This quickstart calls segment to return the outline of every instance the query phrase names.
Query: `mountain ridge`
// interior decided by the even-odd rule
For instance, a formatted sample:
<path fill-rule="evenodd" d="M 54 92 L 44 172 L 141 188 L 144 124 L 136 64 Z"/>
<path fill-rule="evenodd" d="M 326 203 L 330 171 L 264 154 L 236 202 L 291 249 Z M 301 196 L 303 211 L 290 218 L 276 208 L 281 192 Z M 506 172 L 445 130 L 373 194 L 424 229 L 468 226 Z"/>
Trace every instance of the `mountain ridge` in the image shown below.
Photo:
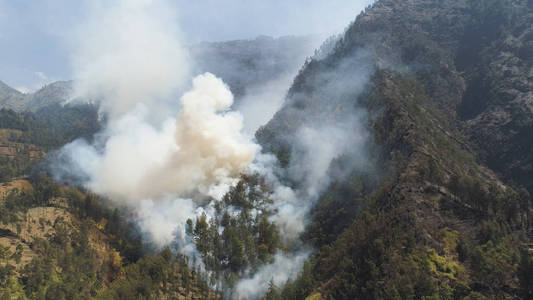
<path fill-rule="evenodd" d="M 189 51 L 194 61 L 192 68 L 194 73 L 212 72 L 217 76 L 222 78 L 230 87 L 235 96 L 237 103 L 250 90 L 258 87 L 266 82 L 277 80 L 282 77 L 289 76 L 296 72 L 299 65 L 304 62 L 306 56 L 311 55 L 315 37 L 311 36 L 287 36 L 276 38 L 265 36 L 260 36 L 254 39 L 238 40 L 219 42 L 205 42 L 188 46 Z M 16 111 L 28 111 L 35 112 L 50 105 L 61 104 L 69 100 L 69 95 L 73 89 L 73 80 L 57 81 L 45 85 L 35 92 L 24 94 L 0 81 L 0 108 L 12 109 Z"/>
<path fill-rule="evenodd" d="M 371 157 L 375 164 L 384 163 L 385 175 L 361 194 L 354 185 L 368 186 L 364 180 L 344 180 L 329 187 L 312 212 L 311 223 L 304 237 L 319 249 L 297 280 L 287 285 L 279 292 L 271 290 L 271 299 L 302 298 L 312 295 L 335 299 L 420 299 L 427 297 L 438 299 L 486 299 L 533 296 L 528 273 L 527 234 L 531 227 L 531 195 L 513 181 L 530 184 L 533 178 L 528 162 L 531 156 L 528 146 L 532 131 L 528 129 L 533 116 L 527 105 L 531 88 L 524 79 L 531 75 L 532 65 L 525 49 L 533 50 L 528 42 L 531 25 L 531 1 L 445 1 L 423 0 L 405 1 L 381 0 L 358 16 L 327 57 L 308 61 L 297 76 L 281 109 L 256 135 L 264 150 L 274 152 L 283 166 L 294 164 L 294 148 L 290 141 L 296 139 L 300 128 L 313 125 L 315 115 L 336 101 L 337 94 L 322 93 L 321 89 L 327 89 L 329 74 L 342 73 L 339 77 L 358 78 L 354 67 L 343 73 L 343 60 L 348 60 L 357 66 L 368 60 L 373 70 L 363 93 L 350 94 L 353 84 L 340 84 L 347 97 L 340 100 L 344 107 L 355 106 L 369 116 L 365 125 L 377 147 Z M 492 90 L 495 95 L 491 102 L 486 96 L 475 100 L 491 104 L 487 113 L 477 105 L 467 106 L 473 94 L 483 95 Z M 499 121 L 497 111 L 505 111 L 508 119 L 484 129 L 482 119 Z M 485 64 L 495 69 L 490 74 L 478 71 Z M 511 54 L 499 52 L 506 43 L 511 43 Z M 354 54 L 362 51 L 367 55 L 363 62 Z M 505 98 L 514 85 L 522 87 Z M 510 129 L 506 124 L 509 119 L 517 122 Z M 475 85 L 476 76 L 487 86 Z M 518 176 L 511 174 L 523 167 Z M 480 130 L 486 130 L 486 134 L 477 136 Z"/>

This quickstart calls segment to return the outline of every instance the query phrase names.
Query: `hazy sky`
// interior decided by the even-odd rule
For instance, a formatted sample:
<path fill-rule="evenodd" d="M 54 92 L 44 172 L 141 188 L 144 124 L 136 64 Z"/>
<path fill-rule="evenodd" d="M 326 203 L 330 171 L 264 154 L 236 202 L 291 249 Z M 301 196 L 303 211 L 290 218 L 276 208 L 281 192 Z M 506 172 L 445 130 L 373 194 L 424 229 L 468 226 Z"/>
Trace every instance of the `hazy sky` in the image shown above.
<path fill-rule="evenodd" d="M 191 43 L 202 41 L 219 41 L 236 39 L 251 38 L 261 35 L 279 36 L 286 35 L 325 34 L 339 33 L 350 23 L 365 6 L 371 4 L 374 0 L 179 0 L 170 2 L 181 31 L 184 42 Z M 69 37 L 77 26 L 86 21 L 88 8 L 99 0 L 74 1 L 70 0 L 0 0 L 0 80 L 20 90 L 31 91 L 40 88 L 43 84 L 58 80 L 71 78 L 69 59 L 71 46 Z M 100 1 L 104 5 L 112 5 L 113 1 Z M 149 0 L 118 0 L 122 1 L 151 1 Z"/>

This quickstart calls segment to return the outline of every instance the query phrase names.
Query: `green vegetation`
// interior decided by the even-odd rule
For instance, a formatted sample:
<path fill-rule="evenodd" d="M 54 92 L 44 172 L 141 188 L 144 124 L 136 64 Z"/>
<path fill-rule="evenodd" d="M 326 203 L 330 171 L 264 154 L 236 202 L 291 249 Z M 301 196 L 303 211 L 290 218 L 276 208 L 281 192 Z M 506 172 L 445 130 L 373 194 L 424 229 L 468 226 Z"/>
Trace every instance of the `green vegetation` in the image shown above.
<path fill-rule="evenodd" d="M 361 180 L 350 181 L 359 193 L 358 208 L 349 215 L 355 220 L 339 235 L 336 229 L 322 219 L 328 214 L 335 216 L 335 203 L 346 203 L 346 198 L 334 184 L 330 186 L 317 205 L 326 214 L 316 214 L 321 218 L 313 218 L 306 234 L 307 240 L 319 241 L 320 249 L 307 264 L 298 279 L 283 286 L 269 289 L 268 299 L 303 299 L 318 292 L 326 299 L 482 299 L 487 297 L 508 298 L 529 292 L 525 284 L 529 279 L 529 260 L 520 256 L 521 233 L 528 228 L 530 205 L 530 197 L 524 189 L 518 192 L 509 187 L 503 187 L 488 176 L 486 171 L 478 166 L 463 137 L 453 129 L 453 124 L 445 121 L 439 108 L 426 101 L 427 95 L 414 78 L 386 71 L 377 73 L 369 104 L 372 109 L 380 112 L 372 127 L 383 152 L 392 154 L 383 158 L 389 167 L 386 179 L 379 184 L 379 188 L 361 188 Z M 339 209 L 347 206 L 338 205 Z"/>
<path fill-rule="evenodd" d="M 32 144 L 47 150 L 57 148 L 71 141 L 76 138 L 82 137 L 89 138 L 101 128 L 98 120 L 97 107 L 90 105 L 62 106 L 58 104 L 43 108 L 35 113 L 27 112 L 17 113 L 10 110 L 0 109 L 0 128 L 13 129 L 23 131 L 20 136 L 14 136 L 9 139 L 12 142 L 28 144 Z"/>
<path fill-rule="evenodd" d="M 63 106 L 56 105 L 42 109 L 36 113 L 17 113 L 7 110 L 0 110 L 0 126 L 4 145 L 13 149 L 14 156 L 0 157 L 0 178 L 8 188 L 13 177 L 25 175 L 29 182 L 26 186 L 8 189 L 0 198 L 0 235 L 17 242 L 17 247 L 0 246 L 0 299 L 150 299 L 161 296 L 184 297 L 200 296 L 205 299 L 215 299 L 219 296 L 211 292 L 205 280 L 187 267 L 188 263 L 183 257 L 175 256 L 166 249 L 158 254 L 147 255 L 135 225 L 125 218 L 125 211 L 110 207 L 103 199 L 76 188 L 59 186 L 37 165 L 43 156 L 30 157 L 29 151 L 45 152 L 59 147 L 78 137 L 90 138 L 100 128 L 96 108 L 92 106 Z"/>
<path fill-rule="evenodd" d="M 91 105 L 63 106 L 57 104 L 42 109 L 35 113 L 28 112 L 18 113 L 11 110 L 0 109 L 0 128 L 4 131 L 0 143 L 11 155 L 0 155 L 0 182 L 10 180 L 11 178 L 29 174 L 32 168 L 43 156 L 45 151 L 56 149 L 65 144 L 79 137 L 89 138 L 100 129 L 96 107 Z"/>
<path fill-rule="evenodd" d="M 0 215 L 3 228 L 17 228 L 15 233 L 9 230 L 0 231 L 0 235 L 6 234 L 26 244 L 33 254 L 33 259 L 22 265 L 23 248 L 20 242 L 13 253 L 8 248 L 0 246 L 0 296 L 4 299 L 86 299 L 92 298 L 107 299 L 150 299 L 164 295 L 201 295 L 205 299 L 217 299 L 217 295 L 211 292 L 205 280 L 187 267 L 188 263 L 184 257 L 176 256 L 166 249 L 155 255 L 146 255 L 134 225 L 128 222 L 118 210 L 107 207 L 101 199 L 94 195 L 84 193 L 76 188 L 57 186 L 48 176 L 42 175 L 33 179 L 31 190 L 12 190 L 0 202 Z M 32 210 L 42 211 L 37 225 Z M 54 209 L 57 215 L 47 216 L 45 208 Z"/>
<path fill-rule="evenodd" d="M 179 296 L 191 298 L 194 297 L 204 299 L 219 299 L 220 296 L 212 292 L 205 281 L 201 277 L 197 272 L 191 271 L 188 267 L 188 261 L 184 257 L 176 256 L 167 248 L 155 256 L 147 255 L 142 258 L 135 264 L 131 264 L 124 268 L 119 278 L 110 284 L 110 286 L 99 294 L 95 299 L 151 299 L 163 297 L 169 297 L 173 299 Z"/>
<path fill-rule="evenodd" d="M 249 269 L 255 270 L 261 265 L 271 261 L 271 256 L 282 247 L 277 227 L 267 219 L 274 213 L 268 205 L 272 203 L 268 187 L 261 176 L 256 175 L 243 175 L 235 187 L 231 188 L 221 202 L 217 202 L 215 207 L 216 211 L 215 217 L 208 221 L 205 214 L 194 221 L 188 220 L 188 233 L 192 235 L 195 243 L 205 263 L 207 270 L 212 271 L 210 280 L 212 284 L 221 282 L 230 287 Z"/>

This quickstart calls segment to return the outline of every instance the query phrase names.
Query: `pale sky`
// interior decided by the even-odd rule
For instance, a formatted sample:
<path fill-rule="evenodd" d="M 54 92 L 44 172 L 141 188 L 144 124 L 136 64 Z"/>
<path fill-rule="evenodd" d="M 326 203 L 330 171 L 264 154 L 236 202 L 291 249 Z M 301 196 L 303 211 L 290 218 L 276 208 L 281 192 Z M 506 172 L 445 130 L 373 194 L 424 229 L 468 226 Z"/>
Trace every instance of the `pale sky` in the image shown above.
<path fill-rule="evenodd" d="M 271 36 L 319 34 L 327 35 L 341 33 L 363 8 L 371 4 L 374 0 L 177 0 L 170 1 L 185 43 L 194 43 L 202 41 L 218 41 L 253 38 L 259 35 L 267 35 Z M 68 33 L 86 20 L 88 7 L 98 0 L 75 1 L 71 0 L 0 0 L 0 80 L 17 89 L 31 91 L 38 89 L 44 84 L 59 80 L 71 79 L 71 72 L 69 62 L 70 51 L 68 45 Z M 104 5 L 112 5 L 113 1 L 100 1 Z M 120 1 L 140 1 L 138 0 L 116 0 Z"/>

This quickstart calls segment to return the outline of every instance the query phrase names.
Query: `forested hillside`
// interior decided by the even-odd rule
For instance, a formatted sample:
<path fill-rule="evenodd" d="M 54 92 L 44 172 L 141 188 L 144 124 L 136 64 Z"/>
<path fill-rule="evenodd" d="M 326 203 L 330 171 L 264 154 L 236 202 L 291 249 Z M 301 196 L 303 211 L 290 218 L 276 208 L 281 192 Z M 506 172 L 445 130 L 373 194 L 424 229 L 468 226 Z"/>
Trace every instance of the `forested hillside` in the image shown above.
<path fill-rule="evenodd" d="M 371 134 L 373 165 L 384 170 L 377 186 L 349 177 L 330 185 L 315 207 L 311 224 L 303 237 L 320 249 L 310 260 L 299 279 L 283 288 L 272 288 L 268 297 L 272 299 L 302 299 L 310 295 L 330 299 L 476 299 L 529 298 L 533 296 L 531 210 L 530 184 L 533 180 L 529 166 L 532 116 L 531 102 L 531 54 L 532 1 L 382 1 L 377 2 L 358 17 L 327 57 L 309 61 L 297 76 L 284 106 L 269 123 L 258 131 L 257 137 L 266 149 L 274 151 L 282 164 L 290 166 L 295 152 L 291 143 L 300 128 L 330 119 L 343 120 L 340 112 L 356 108 L 366 116 L 366 128 Z M 363 63 L 373 70 L 362 93 L 356 84 Z M 365 170 L 367 176 L 379 174 L 376 170 Z M 327 92 L 330 85 L 337 87 L 334 94 Z M 357 136 L 358 128 L 353 127 L 353 137 Z"/>
<path fill-rule="evenodd" d="M 1 153 L 0 190 L 0 298 L 5 299 L 146 299 L 216 299 L 220 297 L 209 289 L 206 281 L 195 271 L 190 269 L 186 258 L 173 254 L 168 248 L 158 251 L 150 251 L 142 244 L 141 237 L 127 210 L 110 206 L 99 197 L 79 188 L 58 185 L 49 176 L 46 165 L 40 164 L 45 155 L 77 137 L 91 138 L 100 128 L 95 106 L 60 106 L 56 104 L 40 110 L 37 114 L 0 110 Z"/>

